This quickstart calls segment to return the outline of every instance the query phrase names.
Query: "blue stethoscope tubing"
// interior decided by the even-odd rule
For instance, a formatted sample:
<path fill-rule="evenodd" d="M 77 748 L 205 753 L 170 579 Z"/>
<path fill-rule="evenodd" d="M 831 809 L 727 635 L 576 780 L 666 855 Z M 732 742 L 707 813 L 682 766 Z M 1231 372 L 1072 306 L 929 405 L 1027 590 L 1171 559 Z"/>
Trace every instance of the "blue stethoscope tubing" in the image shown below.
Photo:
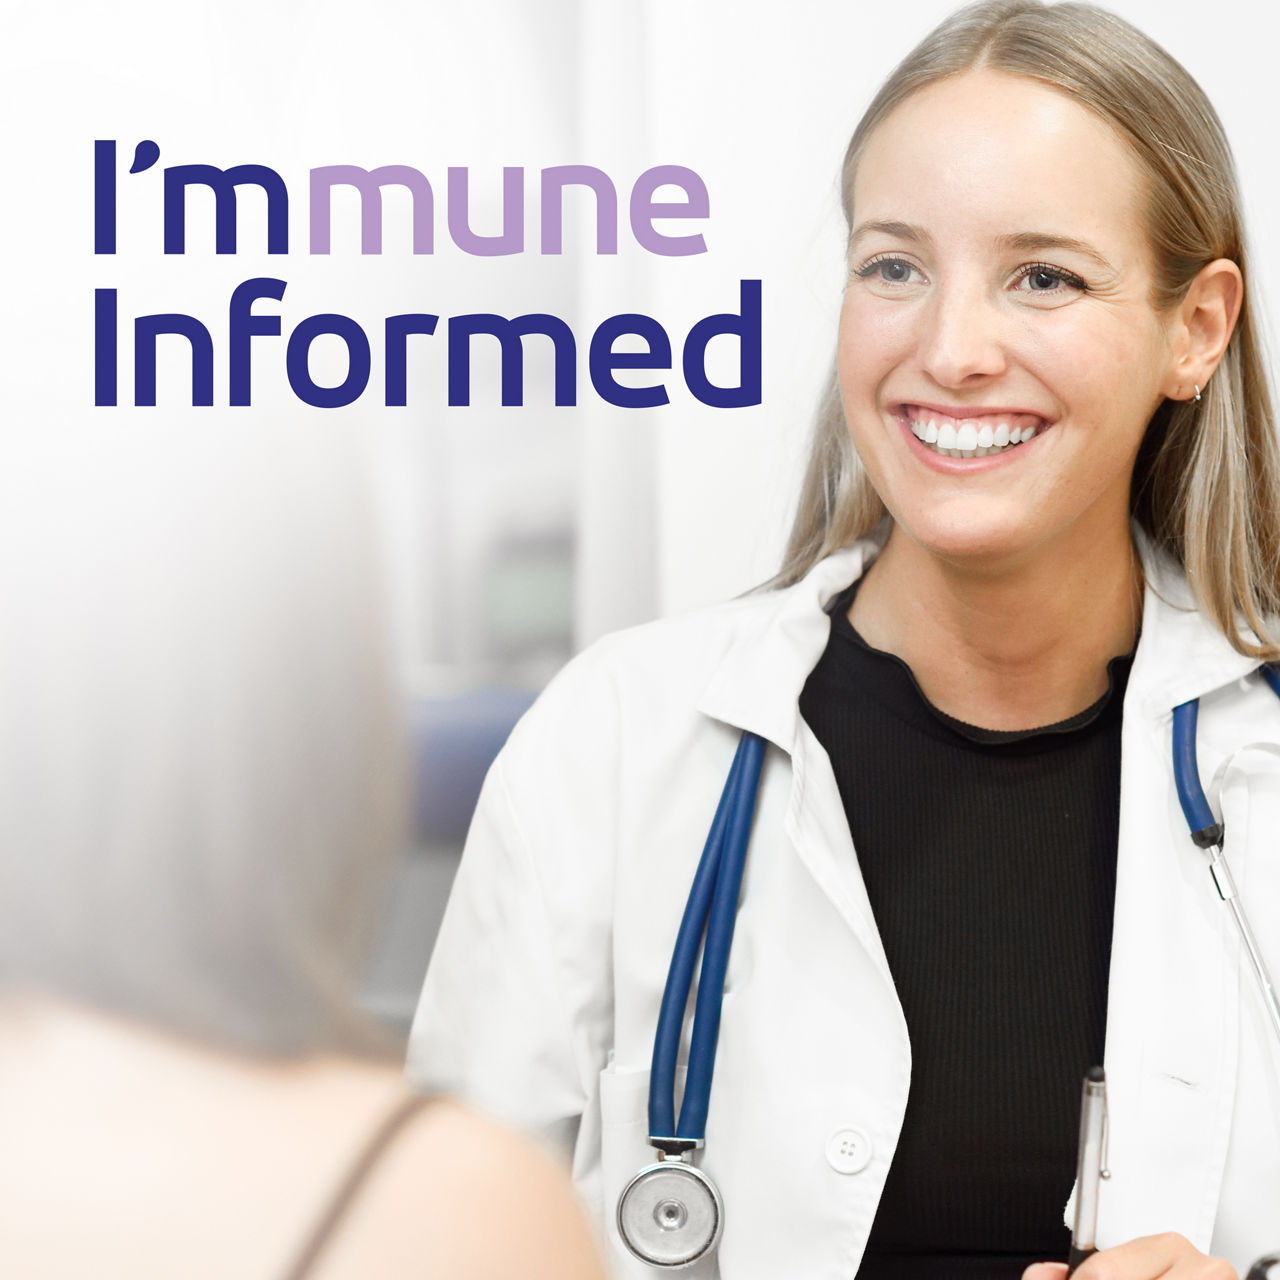
<path fill-rule="evenodd" d="M 649 1093 L 649 1125 L 651 1140 L 678 1138 L 700 1146 L 704 1140 L 725 980 L 765 746 L 764 740 L 751 732 L 743 732 L 699 862 L 675 944 L 656 1029 Z M 689 1064 L 678 1124 L 674 1115 L 675 1073 L 682 1027 L 700 945 L 702 954 L 690 1045 Z"/>
<path fill-rule="evenodd" d="M 1264 1003 L 1274 1034 L 1280 1044 L 1280 999 L 1242 903 L 1225 857 L 1225 831 L 1214 815 L 1200 782 L 1196 746 L 1198 700 L 1192 700 L 1173 708 L 1173 769 L 1179 801 L 1194 843 L 1210 855 L 1209 869 L 1219 896 L 1229 907 Z M 1280 671 L 1264 664 L 1258 671 L 1275 694 L 1280 699 Z"/>
<path fill-rule="evenodd" d="M 624 1244 L 637 1257 L 651 1266 L 684 1268 L 716 1249 L 723 1220 L 723 1202 L 712 1180 L 691 1164 L 691 1152 L 703 1146 L 727 969 L 765 749 L 763 738 L 743 731 L 700 858 L 675 943 L 656 1028 L 649 1091 L 649 1141 L 658 1151 L 658 1162 L 641 1169 L 624 1188 L 617 1205 L 617 1225 Z M 689 1066 L 677 1125 L 674 1100 L 677 1057 L 699 951 L 702 955 L 690 1039 Z"/>

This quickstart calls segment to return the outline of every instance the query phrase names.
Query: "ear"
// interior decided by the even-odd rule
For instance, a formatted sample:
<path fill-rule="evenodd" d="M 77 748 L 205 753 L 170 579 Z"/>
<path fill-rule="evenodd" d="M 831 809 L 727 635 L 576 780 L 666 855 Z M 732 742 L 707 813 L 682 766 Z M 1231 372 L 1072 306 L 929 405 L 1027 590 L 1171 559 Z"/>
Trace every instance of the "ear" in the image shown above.
<path fill-rule="evenodd" d="M 1167 398 L 1182 400 L 1192 398 L 1196 384 L 1203 389 L 1218 366 L 1235 327 L 1243 300 L 1243 280 L 1238 264 L 1228 259 L 1218 259 L 1203 267 L 1191 282 L 1173 320 L 1171 348 L 1172 360 L 1162 391 Z"/>

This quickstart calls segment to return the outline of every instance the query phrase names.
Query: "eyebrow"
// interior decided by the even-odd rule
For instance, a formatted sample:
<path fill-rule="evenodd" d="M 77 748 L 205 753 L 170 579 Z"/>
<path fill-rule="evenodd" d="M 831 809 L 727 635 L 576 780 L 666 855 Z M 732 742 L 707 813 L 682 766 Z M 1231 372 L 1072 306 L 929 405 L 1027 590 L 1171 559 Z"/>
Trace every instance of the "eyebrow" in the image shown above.
<path fill-rule="evenodd" d="M 1101 252 L 1086 242 L 1077 238 L 1042 232 L 1026 231 L 998 237 L 996 241 L 997 247 L 1022 253 L 1032 253 L 1057 250 L 1076 253 L 1089 259 L 1105 272 L 1115 272 L 1115 266 Z M 857 225 L 850 237 L 849 244 L 850 250 L 867 235 L 877 233 L 893 238 L 919 244 L 929 244 L 933 239 L 923 228 L 914 224 L 896 221 L 872 221 Z"/>
<path fill-rule="evenodd" d="M 997 245 L 1021 252 L 1065 251 L 1074 253 L 1088 258 L 1104 271 L 1113 272 L 1116 268 L 1101 252 L 1086 242 L 1077 238 L 1038 232 L 1022 232 L 998 238 Z"/>
<path fill-rule="evenodd" d="M 923 229 L 913 224 L 894 221 L 873 221 L 860 224 L 851 233 L 848 246 L 852 248 L 857 241 L 869 234 L 877 232 L 893 238 L 919 243 L 928 243 L 932 239 Z"/>

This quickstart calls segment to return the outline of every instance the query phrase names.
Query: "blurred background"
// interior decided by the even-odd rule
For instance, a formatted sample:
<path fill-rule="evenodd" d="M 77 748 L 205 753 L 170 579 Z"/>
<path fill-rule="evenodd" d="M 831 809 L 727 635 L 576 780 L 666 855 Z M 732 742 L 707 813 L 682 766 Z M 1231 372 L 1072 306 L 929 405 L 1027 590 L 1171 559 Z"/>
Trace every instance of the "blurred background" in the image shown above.
<path fill-rule="evenodd" d="M 9 280 L 3 309 L 4 445 L 74 425 L 106 433 L 134 414 L 183 428 L 196 415 L 262 426 L 337 419 L 359 429 L 375 471 L 414 765 L 414 846 L 393 891 L 365 1000 L 392 1025 L 406 1030 L 482 776 L 515 720 L 570 655 L 608 631 L 743 592 L 772 574 L 780 556 L 818 391 L 830 363 L 842 280 L 836 173 L 851 128 L 889 67 L 954 5 L 923 0 L 887 5 L 798 0 L 785 6 L 760 0 L 497 0 L 337 3 L 123 0 L 113 3 L 6 4 L 0 54 L 6 113 L 4 230 Z M 1267 235 L 1280 207 L 1264 93 L 1271 70 L 1267 41 L 1245 39 L 1253 12 L 1243 0 L 1223 0 L 1211 22 L 1184 0 L 1124 0 L 1112 6 L 1163 42 L 1207 87 L 1237 148 L 1265 296 L 1276 296 L 1277 253 Z M 404 311 L 546 313 L 564 318 L 578 338 L 578 405 L 554 408 L 549 343 L 528 343 L 523 407 L 500 407 L 497 354 L 476 341 L 470 407 L 447 408 L 444 334 L 411 342 L 407 408 L 384 408 L 378 358 L 383 317 Z M 308 409 L 287 389 L 282 339 L 254 339 L 253 408 L 225 409 L 226 305 L 236 284 L 259 274 L 288 281 L 280 311 L 284 334 L 314 312 L 353 316 L 374 339 L 374 375 L 362 399 L 342 410 Z M 161 169 L 187 163 L 270 165 L 290 186 L 290 254 L 265 255 L 265 205 L 241 195 L 238 253 L 214 254 L 212 202 L 190 197 L 186 255 L 162 254 Z M 678 371 L 678 346 L 699 317 L 737 309 L 741 279 L 763 280 L 763 405 L 714 410 L 694 400 Z M 435 253 L 412 254 L 408 192 L 385 189 L 383 254 L 361 255 L 356 193 L 334 193 L 331 255 L 307 253 L 307 171 L 328 164 L 410 165 L 426 175 L 437 195 Z M 603 318 L 629 310 L 657 317 L 677 348 L 667 407 L 627 411 L 600 402 L 586 377 L 585 345 Z M 705 235 L 706 254 L 658 257 L 637 246 L 626 223 L 626 199 L 637 176 L 658 163 L 695 169 L 710 191 L 710 218 L 668 229 Z M 190 408 L 190 360 L 180 339 L 162 340 L 157 408 L 130 408 L 131 317 L 168 310 L 196 315 L 215 336 L 215 408 Z M 619 253 L 596 254 L 592 203 L 581 191 L 567 203 L 563 255 L 539 253 L 538 171 L 560 164 L 590 164 L 610 175 L 620 195 Z M 501 230 L 501 168 L 525 169 L 525 253 L 473 258 L 451 244 L 442 215 L 447 167 L 469 169 L 472 229 L 487 235 Z M 93 409 L 93 289 L 119 289 L 122 408 Z M 120 153 L 118 253 L 93 256 L 93 140 L 116 138 Z M 340 343 L 314 345 L 312 374 L 332 384 L 344 375 Z M 126 177 L 128 157 L 142 138 L 161 147 L 154 170 Z M 722 347 L 715 367 L 728 382 L 737 354 Z"/>

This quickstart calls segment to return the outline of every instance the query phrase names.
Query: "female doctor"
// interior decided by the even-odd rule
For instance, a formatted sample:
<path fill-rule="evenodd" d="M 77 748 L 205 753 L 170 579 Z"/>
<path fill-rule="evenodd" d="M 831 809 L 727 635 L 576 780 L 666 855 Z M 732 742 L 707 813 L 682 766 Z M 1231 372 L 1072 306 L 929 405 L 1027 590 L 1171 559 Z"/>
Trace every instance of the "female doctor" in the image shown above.
<path fill-rule="evenodd" d="M 662 1274 L 620 1236 L 619 1200 L 639 1169 L 655 1162 L 648 1098 L 660 1001 L 696 864 L 744 730 L 764 741 L 763 761 L 726 977 L 704 1144 L 683 1157 L 717 1186 L 718 1240 L 684 1274 L 737 1280 L 1064 1276 L 1082 1074 L 1105 1063 L 1109 1123 L 1096 1244 L 1080 1280 L 1224 1277 L 1280 1244 L 1280 1055 L 1230 917 L 1178 802 L 1172 760 L 1172 709 L 1199 699 L 1196 764 L 1266 957 L 1280 967 L 1280 759 L 1280 708 L 1256 669 L 1280 653 L 1270 621 L 1280 603 L 1280 494 L 1272 417 L 1250 303 L 1238 201 L 1228 148 L 1213 110 L 1185 71 L 1141 33 L 1092 6 L 992 0 L 954 14 L 895 70 L 853 135 L 842 174 L 849 266 L 831 394 L 821 420 L 785 569 L 769 591 L 605 639 L 569 665 L 519 726 L 489 775 L 422 997 L 409 1068 L 426 1085 L 458 1092 L 561 1145 L 623 1277 Z M 685 1211 L 660 1198 L 651 1207 L 659 1235 Z M 676 1092 L 691 1050 L 684 1020 Z"/>

